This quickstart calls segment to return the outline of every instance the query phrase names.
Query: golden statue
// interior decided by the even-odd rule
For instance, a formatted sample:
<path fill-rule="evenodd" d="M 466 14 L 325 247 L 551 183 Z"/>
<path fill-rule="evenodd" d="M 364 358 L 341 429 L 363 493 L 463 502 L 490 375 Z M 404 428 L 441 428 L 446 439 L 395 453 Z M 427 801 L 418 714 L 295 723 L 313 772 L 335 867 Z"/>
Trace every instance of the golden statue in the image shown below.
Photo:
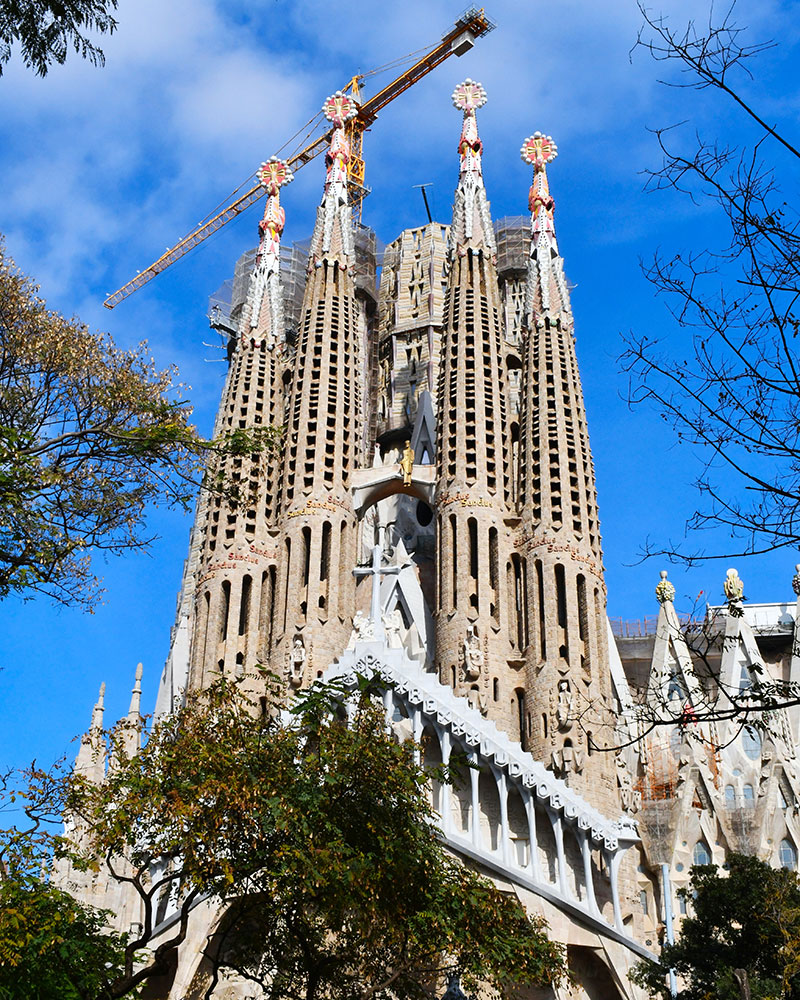
<path fill-rule="evenodd" d="M 414 450 L 411 448 L 409 439 L 407 439 L 400 463 L 400 466 L 403 473 L 403 481 L 405 486 L 411 485 L 412 479 L 412 472 L 414 464 Z"/>

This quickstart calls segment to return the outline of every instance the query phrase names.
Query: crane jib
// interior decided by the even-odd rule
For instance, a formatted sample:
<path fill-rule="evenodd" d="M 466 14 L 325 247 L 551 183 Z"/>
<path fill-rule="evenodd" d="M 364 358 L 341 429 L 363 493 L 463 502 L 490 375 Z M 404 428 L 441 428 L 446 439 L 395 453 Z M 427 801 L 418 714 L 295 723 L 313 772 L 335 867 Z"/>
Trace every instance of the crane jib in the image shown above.
<path fill-rule="evenodd" d="M 490 32 L 496 26 L 488 18 L 482 8 L 470 8 L 460 17 L 437 45 L 359 108 L 357 117 L 351 122 L 352 135 L 359 140 L 366 128 L 374 122 L 380 110 L 407 90 L 451 55 L 462 55 L 471 48 L 475 40 Z M 182 257 L 263 196 L 264 188 L 258 184 L 189 234 L 105 300 L 104 305 L 110 309 Z M 294 173 L 328 148 L 333 129 L 328 130 L 287 161 Z M 350 187 L 351 201 L 357 218 L 360 219 L 361 203 L 369 190 L 363 183 L 364 167 L 363 158 L 356 156 L 351 165 Z"/>

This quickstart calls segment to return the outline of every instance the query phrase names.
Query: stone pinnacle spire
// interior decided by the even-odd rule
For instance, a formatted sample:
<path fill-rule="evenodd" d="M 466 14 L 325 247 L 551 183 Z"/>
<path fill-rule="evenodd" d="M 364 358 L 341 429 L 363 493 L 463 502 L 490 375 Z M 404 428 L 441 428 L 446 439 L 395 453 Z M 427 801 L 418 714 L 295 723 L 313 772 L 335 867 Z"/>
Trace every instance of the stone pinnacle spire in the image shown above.
<path fill-rule="evenodd" d="M 76 760 L 75 771 L 81 774 L 91 781 L 100 783 L 105 775 L 105 755 L 106 747 L 103 735 L 103 728 L 105 681 L 100 686 L 98 698 L 93 710 L 90 729 L 84 734 Z"/>
<path fill-rule="evenodd" d="M 293 174 L 287 163 L 274 157 L 263 163 L 258 172 L 258 178 L 268 195 L 264 216 L 259 224 L 260 242 L 255 266 L 250 283 L 244 321 L 241 332 L 243 337 L 261 339 L 271 348 L 282 338 L 284 330 L 283 315 L 283 300 L 280 284 L 280 242 L 285 223 L 285 212 L 280 204 L 280 188 L 293 180 Z"/>
<path fill-rule="evenodd" d="M 141 662 L 137 664 L 135 675 L 135 680 L 128 715 L 127 717 L 129 721 L 138 723 L 140 719 L 141 689 L 141 683 L 143 672 L 143 665 Z"/>
<path fill-rule="evenodd" d="M 340 266 L 347 267 L 351 261 L 353 252 L 350 209 L 348 199 L 347 169 L 350 157 L 350 144 L 343 126 L 357 114 L 357 106 L 353 99 L 337 91 L 324 102 L 322 110 L 325 116 L 334 126 L 329 149 L 326 155 L 326 177 L 322 202 L 318 211 L 317 220 L 311 243 L 309 266 L 318 266 L 323 259 L 339 259 Z"/>
<path fill-rule="evenodd" d="M 141 745 L 141 730 L 142 722 L 140 710 L 141 702 L 141 683 L 143 672 L 143 664 L 138 662 L 135 674 L 135 680 L 129 710 L 123 725 L 123 744 L 126 755 L 130 758 L 137 753 Z"/>
<path fill-rule="evenodd" d="M 456 87 L 452 95 L 452 100 L 455 107 L 463 111 L 463 119 L 461 137 L 459 142 L 460 174 L 455 196 L 451 241 L 451 256 L 455 249 L 463 255 L 468 248 L 481 248 L 493 256 L 496 252 L 495 239 L 482 174 L 482 143 L 478 134 L 476 111 L 486 103 L 487 95 L 482 85 L 468 78 Z"/>
<path fill-rule="evenodd" d="M 554 203 L 550 194 L 546 168 L 547 164 L 557 157 L 557 147 L 552 138 L 537 131 L 523 142 L 520 152 L 523 160 L 533 165 L 534 171 L 533 181 L 529 193 L 529 207 L 531 214 L 531 235 L 526 302 L 526 312 L 529 329 L 532 311 L 547 313 L 553 310 L 568 310 L 570 306 L 563 267 L 563 262 L 559 254 L 554 225 Z"/>

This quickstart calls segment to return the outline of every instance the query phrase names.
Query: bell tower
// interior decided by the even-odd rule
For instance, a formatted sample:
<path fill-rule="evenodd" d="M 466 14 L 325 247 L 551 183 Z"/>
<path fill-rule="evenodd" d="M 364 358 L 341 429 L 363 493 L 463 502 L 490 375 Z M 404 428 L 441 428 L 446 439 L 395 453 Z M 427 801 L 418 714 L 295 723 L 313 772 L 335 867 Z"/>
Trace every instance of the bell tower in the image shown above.
<path fill-rule="evenodd" d="M 449 268 L 438 378 L 437 488 L 436 492 L 438 571 L 436 626 L 437 662 L 441 680 L 513 734 L 519 735 L 519 695 L 508 678 L 509 634 L 503 575 L 508 545 L 504 520 L 511 511 L 511 464 L 508 439 L 502 345 L 503 341 L 494 233 L 482 175 L 482 144 L 478 134 L 476 111 L 486 103 L 486 93 L 481 84 L 468 79 L 453 91 L 453 104 L 464 113 L 459 147 L 460 169 L 449 239 Z"/>
<path fill-rule="evenodd" d="M 352 474 L 358 466 L 362 426 L 360 387 L 359 307 L 354 280 L 355 253 L 347 184 L 347 168 L 350 152 L 345 126 L 357 113 L 354 99 L 337 92 L 326 100 L 322 111 L 334 127 L 326 160 L 326 180 L 310 248 L 301 320 L 289 391 L 281 488 L 279 496 L 281 529 L 278 583 L 273 620 L 272 664 L 289 663 L 289 682 L 296 687 L 307 683 L 341 653 L 349 639 L 354 606 L 357 527 L 350 490 Z"/>
<path fill-rule="evenodd" d="M 530 715 L 530 752 L 599 806 L 611 806 L 616 790 L 613 754 L 596 752 L 610 733 L 610 685 L 606 600 L 594 474 L 582 391 L 575 350 L 574 324 L 563 264 L 555 236 L 553 199 L 550 194 L 546 167 L 558 155 L 554 140 L 537 132 L 523 142 L 521 156 L 535 170 L 529 196 L 531 228 L 523 332 L 523 368 L 521 385 L 518 501 L 522 527 L 518 542 L 519 574 L 518 589 L 527 612 L 526 713 Z"/>
<path fill-rule="evenodd" d="M 229 446 L 225 453 L 212 459 L 208 472 L 225 484 L 225 493 L 203 492 L 196 516 L 199 555 L 194 580 L 194 606 L 188 690 L 203 690 L 221 676 L 240 679 L 261 660 L 264 611 L 272 605 L 276 570 L 271 533 L 277 518 L 275 499 L 280 460 L 276 448 L 256 447 L 252 452 Z M 280 190 L 294 178 L 286 162 L 273 158 L 262 164 L 257 176 L 268 194 L 264 216 L 259 225 L 259 249 L 236 336 L 228 344 L 229 368 L 214 432 L 215 438 L 227 438 L 231 444 L 237 433 L 250 435 L 282 424 L 283 400 L 281 370 L 284 346 L 283 296 L 280 279 L 280 244 L 286 216 L 280 204 Z"/>

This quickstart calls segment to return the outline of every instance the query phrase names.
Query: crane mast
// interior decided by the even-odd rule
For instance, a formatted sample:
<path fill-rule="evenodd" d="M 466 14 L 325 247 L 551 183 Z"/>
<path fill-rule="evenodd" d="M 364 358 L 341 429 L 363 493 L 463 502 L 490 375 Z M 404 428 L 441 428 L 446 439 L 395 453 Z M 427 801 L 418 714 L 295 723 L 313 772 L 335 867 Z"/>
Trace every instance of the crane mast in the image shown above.
<path fill-rule="evenodd" d="M 355 218 L 360 220 L 363 200 L 370 190 L 365 186 L 365 165 L 363 157 L 363 134 L 374 122 L 382 109 L 452 55 L 460 56 L 471 49 L 477 39 L 490 32 L 495 27 L 483 10 L 472 7 L 465 12 L 435 46 L 370 99 L 360 103 L 360 91 L 365 75 L 357 73 L 344 87 L 359 103 L 357 114 L 348 125 L 351 157 L 348 167 L 348 187 Z M 142 271 L 106 299 L 103 305 L 111 309 L 212 235 L 263 196 L 265 188 L 258 183 L 170 248 L 146 269 Z M 326 150 L 332 134 L 332 128 L 327 130 L 286 161 L 294 173 Z"/>

